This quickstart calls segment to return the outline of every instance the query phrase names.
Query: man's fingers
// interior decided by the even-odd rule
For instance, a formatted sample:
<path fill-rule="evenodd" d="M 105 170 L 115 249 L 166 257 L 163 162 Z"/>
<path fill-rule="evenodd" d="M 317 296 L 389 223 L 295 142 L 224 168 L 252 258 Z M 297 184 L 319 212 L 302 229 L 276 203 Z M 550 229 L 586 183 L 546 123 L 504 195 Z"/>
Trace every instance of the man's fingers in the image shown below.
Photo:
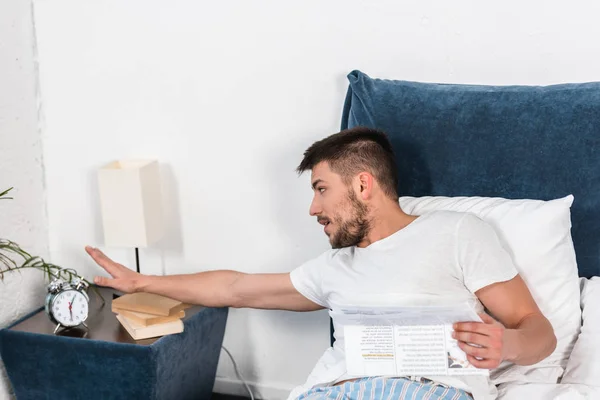
<path fill-rule="evenodd" d="M 487 369 L 493 369 L 498 367 L 500 363 L 500 360 L 490 359 L 482 359 L 480 360 L 471 355 L 467 354 L 467 359 L 471 365 L 472 365 L 478 368 Z"/>
<path fill-rule="evenodd" d="M 478 314 L 485 324 L 497 324 L 498 322 L 493 318 L 486 313 L 483 312 Z"/>
<path fill-rule="evenodd" d="M 479 358 L 489 357 L 489 351 L 487 348 L 483 347 L 475 347 L 463 342 L 458 342 L 458 346 L 468 355 L 471 355 L 475 357 L 481 357 Z"/>
<path fill-rule="evenodd" d="M 135 291 L 134 282 L 130 280 L 118 279 L 114 279 L 98 276 L 94 277 L 94 283 L 100 286 L 109 287 L 125 293 L 131 293 Z"/>
<path fill-rule="evenodd" d="M 503 325 L 501 324 L 490 316 L 482 313 L 483 314 L 479 314 L 483 321 L 484 322 L 459 322 L 454 324 L 452 328 L 456 331 L 473 332 L 479 333 L 485 335 L 489 335 L 493 334 L 498 330 L 504 329 Z"/>
<path fill-rule="evenodd" d="M 485 323 L 477 322 L 458 322 L 460 323 L 455 323 L 453 327 L 454 331 L 461 332 L 473 332 L 486 335 L 488 334 L 488 328 Z"/>
<path fill-rule="evenodd" d="M 490 340 L 489 336 L 471 332 L 455 332 L 451 336 L 460 342 L 458 343 L 462 342 L 476 344 L 485 347 L 490 347 Z"/>
<path fill-rule="evenodd" d="M 502 341 L 504 326 L 498 322 L 486 313 L 480 313 L 479 315 L 483 322 L 460 322 L 453 325 L 454 331 L 452 335 L 457 341 L 458 345 L 465 353 L 469 362 L 474 366 L 478 368 L 491 369 L 497 368 L 502 359 Z"/>
<path fill-rule="evenodd" d="M 106 255 L 99 250 L 99 249 L 88 246 L 86 246 L 85 249 L 86 251 L 94 260 L 97 263 L 101 266 L 104 267 L 105 264 L 112 262 Z"/>
<path fill-rule="evenodd" d="M 90 246 L 86 246 L 85 249 L 86 251 L 92 258 L 96 263 L 112 275 L 114 276 L 115 271 L 116 263 L 109 258 L 102 252 L 98 249 Z"/>
<path fill-rule="evenodd" d="M 108 278 L 99 276 L 96 276 L 94 279 L 94 283 L 100 286 L 105 286 L 112 287 L 111 282 L 112 284 L 113 279 Z"/>

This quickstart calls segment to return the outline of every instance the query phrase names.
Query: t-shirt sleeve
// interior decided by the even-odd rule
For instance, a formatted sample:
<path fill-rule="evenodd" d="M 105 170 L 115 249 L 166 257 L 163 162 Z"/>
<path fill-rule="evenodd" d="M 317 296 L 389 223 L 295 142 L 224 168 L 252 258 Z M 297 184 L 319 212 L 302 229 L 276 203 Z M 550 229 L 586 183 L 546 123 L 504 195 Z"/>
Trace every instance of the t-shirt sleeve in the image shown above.
<path fill-rule="evenodd" d="M 497 233 L 491 225 L 472 214 L 466 214 L 458 224 L 457 233 L 458 262 L 463 272 L 465 286 L 473 293 L 482 288 L 495 283 L 507 281 L 515 277 L 518 272 L 510 255 L 502 245 Z"/>
<path fill-rule="evenodd" d="M 306 262 L 294 270 L 290 274 L 290 278 L 293 285 L 298 292 L 311 301 L 324 307 L 329 309 L 327 300 L 322 288 L 323 274 L 328 265 L 327 261 L 331 253 L 327 252 L 316 258 Z"/>

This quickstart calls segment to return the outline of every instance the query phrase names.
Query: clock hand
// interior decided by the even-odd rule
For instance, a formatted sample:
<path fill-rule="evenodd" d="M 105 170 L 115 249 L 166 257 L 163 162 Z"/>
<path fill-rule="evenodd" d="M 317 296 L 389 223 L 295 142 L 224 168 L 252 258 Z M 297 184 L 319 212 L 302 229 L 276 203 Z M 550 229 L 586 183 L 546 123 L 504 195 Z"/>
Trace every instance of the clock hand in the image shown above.
<path fill-rule="evenodd" d="M 72 306 L 75 300 L 76 294 L 74 294 L 71 300 L 71 302 L 69 302 L 69 308 L 71 322 L 73 319 L 72 310 Z"/>

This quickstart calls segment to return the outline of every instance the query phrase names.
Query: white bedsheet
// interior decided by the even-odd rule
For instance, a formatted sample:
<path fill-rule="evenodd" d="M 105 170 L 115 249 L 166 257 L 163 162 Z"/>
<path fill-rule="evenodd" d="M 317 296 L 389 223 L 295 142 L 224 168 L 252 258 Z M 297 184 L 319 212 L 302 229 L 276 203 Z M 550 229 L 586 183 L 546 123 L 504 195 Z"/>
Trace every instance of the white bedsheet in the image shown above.
<path fill-rule="evenodd" d="M 579 336 L 569 359 L 562 381 L 570 383 L 548 384 L 538 383 L 516 384 L 503 384 L 499 386 L 499 400 L 578 400 L 582 399 L 589 400 L 600 400 L 600 282 L 600 277 L 595 277 L 591 279 L 580 278 L 580 282 L 583 325 Z"/>
<path fill-rule="evenodd" d="M 498 400 L 589 400 L 600 399 L 600 387 L 595 387 L 579 384 L 548 384 L 532 383 L 530 384 L 510 384 L 499 389 L 499 393 Z"/>

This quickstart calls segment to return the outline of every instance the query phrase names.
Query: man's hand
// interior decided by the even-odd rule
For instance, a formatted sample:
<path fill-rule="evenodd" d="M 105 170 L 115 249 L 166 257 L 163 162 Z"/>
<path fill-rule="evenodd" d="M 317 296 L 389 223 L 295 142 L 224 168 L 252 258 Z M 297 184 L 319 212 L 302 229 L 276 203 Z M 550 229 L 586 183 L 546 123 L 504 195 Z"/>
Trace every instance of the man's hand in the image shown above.
<path fill-rule="evenodd" d="M 467 358 L 470 363 L 477 368 L 492 369 L 497 368 L 505 358 L 505 336 L 506 331 L 504 326 L 485 313 L 481 313 L 480 316 L 483 322 L 461 322 L 454 324 L 454 331 L 452 335 L 458 342 L 459 347 L 467 354 Z"/>
<path fill-rule="evenodd" d="M 109 258 L 98 249 L 87 246 L 86 245 L 85 250 L 92 258 L 96 263 L 110 274 L 112 278 L 109 278 L 97 276 L 93 279 L 95 283 L 100 286 L 107 286 L 126 293 L 131 293 L 137 290 L 140 279 L 143 275 L 137 273 L 120 264 L 115 262 Z"/>

